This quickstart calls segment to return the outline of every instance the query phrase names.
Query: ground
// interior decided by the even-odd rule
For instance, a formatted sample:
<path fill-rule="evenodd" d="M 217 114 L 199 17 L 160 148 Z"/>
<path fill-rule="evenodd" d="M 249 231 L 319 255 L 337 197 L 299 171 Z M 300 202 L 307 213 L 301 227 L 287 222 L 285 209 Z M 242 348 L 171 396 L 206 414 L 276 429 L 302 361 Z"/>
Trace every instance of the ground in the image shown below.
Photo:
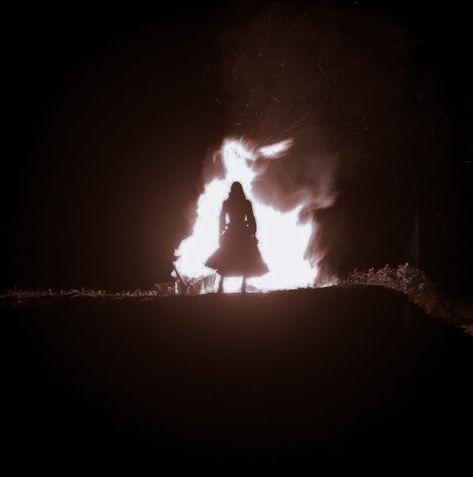
<path fill-rule="evenodd" d="M 109 298 L 105 297 L 53 297 L 21 302 L 8 296 L 1 299 L 4 392 L 8 397 L 5 409 L 8 464 L 17 469 L 100 470 L 189 469 L 228 466 L 343 470 L 364 469 L 457 470 L 468 464 L 473 437 L 473 338 L 442 320 L 426 314 L 403 294 L 380 287 L 359 285 L 263 294 Z"/>

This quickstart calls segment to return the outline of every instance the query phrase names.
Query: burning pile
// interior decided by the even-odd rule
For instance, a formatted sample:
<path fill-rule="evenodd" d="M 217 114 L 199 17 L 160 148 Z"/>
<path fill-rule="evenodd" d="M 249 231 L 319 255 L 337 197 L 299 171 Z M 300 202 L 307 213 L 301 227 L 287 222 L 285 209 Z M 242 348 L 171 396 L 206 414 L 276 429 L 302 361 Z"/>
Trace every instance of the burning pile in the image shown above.
<path fill-rule="evenodd" d="M 215 291 L 214 271 L 205 266 L 206 259 L 219 247 L 219 217 L 222 204 L 227 197 L 232 183 L 236 181 L 242 184 L 245 194 L 252 203 L 257 225 L 257 237 L 261 254 L 269 269 L 265 276 L 248 279 L 248 285 L 258 291 L 289 289 L 312 286 L 318 275 L 317 265 L 310 261 L 306 253 L 315 226 L 312 220 L 302 218 L 300 212 L 306 204 L 301 203 L 288 212 L 283 212 L 267 204 L 262 203 L 253 193 L 252 185 L 261 170 L 258 165 L 261 161 L 276 160 L 288 152 L 292 145 L 292 139 L 261 147 L 256 147 L 242 140 L 226 139 L 221 148 L 220 155 L 224 169 L 224 177 L 217 177 L 205 184 L 204 189 L 197 202 L 197 215 L 191 235 L 182 241 L 175 253 L 175 275 L 186 282 L 199 280 L 202 285 L 199 291 L 203 293 Z M 239 277 L 225 280 L 224 292 L 238 291 L 240 282 Z"/>

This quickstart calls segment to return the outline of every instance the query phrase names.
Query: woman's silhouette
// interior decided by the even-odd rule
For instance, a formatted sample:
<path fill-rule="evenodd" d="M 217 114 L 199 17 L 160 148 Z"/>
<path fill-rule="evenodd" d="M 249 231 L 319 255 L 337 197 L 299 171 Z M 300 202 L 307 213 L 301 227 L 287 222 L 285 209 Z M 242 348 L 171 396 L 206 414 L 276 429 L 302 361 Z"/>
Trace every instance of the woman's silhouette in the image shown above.
<path fill-rule="evenodd" d="M 241 292 L 246 292 L 246 277 L 262 276 L 269 271 L 261 256 L 257 246 L 256 231 L 256 223 L 251 202 L 246 198 L 242 186 L 239 182 L 233 182 L 229 196 L 223 203 L 220 215 L 220 248 L 206 261 L 206 266 L 215 269 L 221 276 L 218 291 L 223 291 L 223 279 L 228 276 L 243 276 Z"/>

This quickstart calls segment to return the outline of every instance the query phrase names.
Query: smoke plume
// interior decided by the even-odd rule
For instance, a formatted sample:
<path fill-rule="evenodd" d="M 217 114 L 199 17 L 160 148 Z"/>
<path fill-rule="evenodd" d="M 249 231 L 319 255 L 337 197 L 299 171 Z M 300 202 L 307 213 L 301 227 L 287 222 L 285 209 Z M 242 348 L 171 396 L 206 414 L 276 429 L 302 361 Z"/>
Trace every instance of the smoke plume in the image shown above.
<path fill-rule="evenodd" d="M 395 206 L 393 213 L 395 220 L 404 220 L 405 227 L 410 227 L 413 215 L 405 213 L 416 191 L 408 188 L 403 190 L 400 184 L 411 184 L 413 175 L 419 169 L 419 158 L 424 157 L 432 146 L 418 146 L 428 133 L 429 126 L 422 109 L 417 107 L 415 89 L 425 90 L 432 86 L 428 81 L 420 85 L 412 83 L 412 39 L 407 32 L 379 14 L 322 8 L 299 10 L 283 6 L 271 6 L 242 28 L 230 32 L 224 37 L 223 52 L 225 60 L 224 76 L 231 119 L 230 135 L 248 138 L 261 146 L 291 138 L 294 144 L 283 157 L 266 161 L 252 189 L 259 199 L 286 211 L 303 202 L 305 206 L 301 218 L 315 221 L 314 233 L 306 254 L 314 262 L 318 262 L 324 276 L 351 270 L 362 256 L 368 264 L 387 259 L 384 251 L 372 244 L 393 237 L 390 227 L 378 227 L 387 208 Z M 404 252 L 404 238 L 399 246 L 401 256 Z M 404 167 L 411 160 L 411 168 Z"/>

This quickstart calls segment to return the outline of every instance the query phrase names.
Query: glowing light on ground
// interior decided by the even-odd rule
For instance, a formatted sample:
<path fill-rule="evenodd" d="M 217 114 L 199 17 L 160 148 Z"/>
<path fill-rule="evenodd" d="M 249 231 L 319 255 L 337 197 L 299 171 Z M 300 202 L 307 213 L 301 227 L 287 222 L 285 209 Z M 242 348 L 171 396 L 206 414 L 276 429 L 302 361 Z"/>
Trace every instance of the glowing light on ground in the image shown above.
<path fill-rule="evenodd" d="M 312 286 L 317 275 L 318 270 L 303 258 L 313 230 L 313 225 L 310 221 L 300 224 L 299 214 L 302 204 L 288 212 L 282 212 L 262 203 L 253 195 L 251 186 L 258 173 L 252 167 L 254 161 L 260 156 L 276 158 L 291 146 L 292 142 L 288 140 L 275 144 L 254 149 L 240 140 L 225 140 L 222 149 L 222 158 L 226 173 L 224 179 L 216 178 L 207 183 L 197 202 L 197 217 L 191 235 L 182 241 L 175 253 L 176 258 L 175 267 L 185 279 L 196 279 L 216 273 L 204 265 L 207 259 L 219 247 L 219 217 L 222 204 L 227 197 L 232 183 L 236 181 L 241 183 L 247 197 L 252 203 L 257 225 L 258 244 L 261 254 L 269 269 L 269 273 L 261 277 L 248 279 L 248 284 L 262 291 L 289 289 Z M 240 278 L 226 278 L 224 285 L 224 292 L 238 291 L 241 283 Z M 201 292 L 213 291 L 205 289 Z"/>

